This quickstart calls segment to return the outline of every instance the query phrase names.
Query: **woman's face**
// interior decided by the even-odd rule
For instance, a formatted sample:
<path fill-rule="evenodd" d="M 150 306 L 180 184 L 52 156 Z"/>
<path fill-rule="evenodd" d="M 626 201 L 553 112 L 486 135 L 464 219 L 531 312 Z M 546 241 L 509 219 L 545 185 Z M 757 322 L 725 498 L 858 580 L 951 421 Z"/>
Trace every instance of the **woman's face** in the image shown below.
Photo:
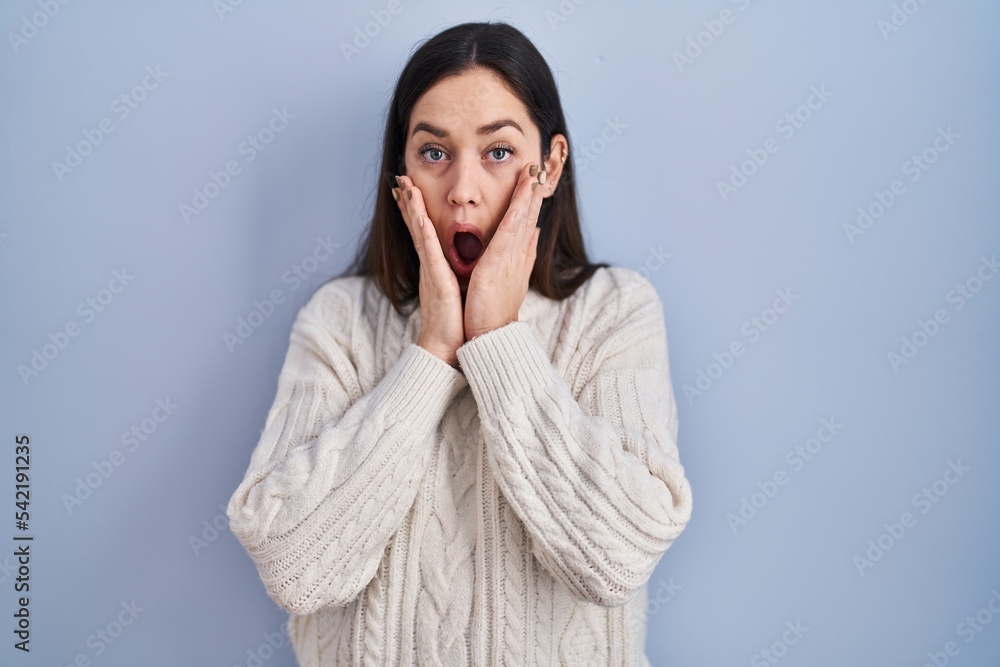
<path fill-rule="evenodd" d="M 522 102 L 502 85 L 500 78 L 490 70 L 471 70 L 459 75 L 445 78 L 426 91 L 413 107 L 405 143 L 405 172 L 421 191 L 427 212 L 435 228 L 444 256 L 450 259 L 453 224 L 466 223 L 475 227 L 484 246 L 488 245 L 507 210 L 521 169 L 526 163 L 541 163 L 539 132 Z M 562 134 L 552 138 L 550 158 L 543 166 L 548 170 L 544 197 L 555 191 L 567 142 Z M 466 281 L 459 280 L 461 288 L 465 291 Z"/>

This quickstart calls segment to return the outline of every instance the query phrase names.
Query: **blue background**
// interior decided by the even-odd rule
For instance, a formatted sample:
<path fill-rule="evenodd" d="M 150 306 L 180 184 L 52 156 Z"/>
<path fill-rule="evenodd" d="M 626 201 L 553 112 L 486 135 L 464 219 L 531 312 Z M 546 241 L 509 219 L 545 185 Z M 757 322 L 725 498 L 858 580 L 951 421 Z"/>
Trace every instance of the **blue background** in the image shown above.
<path fill-rule="evenodd" d="M 647 652 L 654 666 L 769 665 L 760 651 L 782 653 L 781 665 L 922 665 L 955 641 L 948 665 L 995 665 L 1000 657 L 1000 619 L 986 605 L 1000 588 L 998 405 L 1000 281 L 986 263 L 1000 252 L 998 208 L 1000 6 L 992 1 L 791 3 L 738 0 L 693 3 L 403 2 L 394 16 L 383 1 L 346 4 L 246 0 L 224 12 L 211 2 L 58 4 L 17 0 L 0 7 L 0 143 L 3 147 L 0 240 L 2 436 L 0 495 L 8 503 L 0 539 L 0 664 L 68 665 L 81 654 L 95 665 L 206 665 L 294 665 L 291 649 L 259 650 L 287 618 L 267 597 L 249 557 L 228 530 L 223 508 L 242 477 L 270 406 L 294 315 L 319 284 L 344 269 L 372 210 L 384 115 L 396 77 L 416 43 L 455 23 L 477 20 L 511 21 L 539 47 L 554 71 L 569 125 L 586 236 L 593 259 L 645 271 L 663 298 L 680 427 L 679 448 L 695 494 L 692 521 L 649 580 Z M 14 436 L 31 436 L 31 656 L 13 650 Z M 241 170 L 187 223 L 179 209 L 232 159 Z M 244 342 L 228 347 L 224 337 L 276 288 L 284 298 Z M 23 379 L 18 369 L 73 323 L 79 328 L 37 374 Z M 52 167 L 104 121 L 114 128 L 69 172 Z M 241 143 L 268 125 L 275 108 L 294 116 L 253 159 Z M 287 274 L 317 251 L 319 237 L 338 246 L 299 284 Z M 141 611 L 111 644 L 93 639 L 133 602 Z M 373 37 L 348 59 L 341 49 L 367 27 Z M 145 426 L 144 439 L 130 451 L 121 434 Z M 780 290 L 794 296 L 784 313 L 769 312 Z M 852 233 L 861 206 L 881 215 Z M 178 406 L 160 423 L 157 399 Z M 785 628 L 797 622 L 805 633 L 793 645 Z M 980 631 L 961 625 L 982 609 Z M 115 270 L 132 276 L 125 286 L 112 281 Z M 821 419 L 843 425 L 830 438 Z M 79 304 L 103 298 L 100 312 Z M 945 476 L 950 461 L 968 470 Z M 793 450 L 812 445 L 808 462 Z"/>

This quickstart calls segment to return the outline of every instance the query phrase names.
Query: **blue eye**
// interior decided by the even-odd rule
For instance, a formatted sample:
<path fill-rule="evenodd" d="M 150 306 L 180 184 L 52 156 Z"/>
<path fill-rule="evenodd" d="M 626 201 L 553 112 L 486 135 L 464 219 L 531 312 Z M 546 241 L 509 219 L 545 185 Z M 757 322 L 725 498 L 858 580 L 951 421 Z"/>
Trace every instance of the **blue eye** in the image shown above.
<path fill-rule="evenodd" d="M 494 157 L 497 152 L 505 153 L 509 155 L 514 155 L 514 150 L 510 147 L 505 145 L 503 146 L 498 146 L 493 148 L 490 152 L 494 154 Z M 502 158 L 498 158 L 497 161 L 501 162 L 507 160 Z"/>
<path fill-rule="evenodd" d="M 434 163 L 442 162 L 446 154 L 440 147 L 432 145 L 426 145 L 418 150 L 418 154 L 422 156 L 427 162 Z M 502 144 L 493 147 L 486 152 L 493 155 L 495 163 L 507 163 L 516 152 L 510 145 Z M 503 157 L 498 157 L 498 154 L 503 155 Z"/>

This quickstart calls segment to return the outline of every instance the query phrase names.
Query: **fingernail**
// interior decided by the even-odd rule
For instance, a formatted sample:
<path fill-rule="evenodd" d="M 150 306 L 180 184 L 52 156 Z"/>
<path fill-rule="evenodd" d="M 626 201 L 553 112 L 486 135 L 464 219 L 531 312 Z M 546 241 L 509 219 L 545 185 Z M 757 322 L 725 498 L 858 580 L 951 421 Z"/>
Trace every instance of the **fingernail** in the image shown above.
<path fill-rule="evenodd" d="M 398 175 L 394 177 L 397 183 L 397 184 L 400 189 L 401 190 L 405 189 L 404 185 L 400 177 Z"/>
<path fill-rule="evenodd" d="M 405 190 L 408 201 L 413 199 L 412 198 L 413 194 L 411 189 L 408 188 Z"/>
<path fill-rule="evenodd" d="M 546 173 L 545 171 L 541 171 L 538 175 L 538 181 L 540 184 L 544 184 L 546 180 Z"/>
<path fill-rule="evenodd" d="M 393 188 L 391 191 L 394 198 L 397 203 L 401 197 L 397 188 Z"/>
<path fill-rule="evenodd" d="M 529 175 L 533 177 L 537 175 L 538 174 L 539 166 L 536 164 L 532 164 L 529 170 Z"/>
<path fill-rule="evenodd" d="M 422 228 L 423 224 L 423 217 L 424 216 L 420 215 L 418 217 L 418 227 Z"/>
<path fill-rule="evenodd" d="M 536 181 L 532 183 L 532 191 L 533 191 L 542 183 L 540 183 Z"/>

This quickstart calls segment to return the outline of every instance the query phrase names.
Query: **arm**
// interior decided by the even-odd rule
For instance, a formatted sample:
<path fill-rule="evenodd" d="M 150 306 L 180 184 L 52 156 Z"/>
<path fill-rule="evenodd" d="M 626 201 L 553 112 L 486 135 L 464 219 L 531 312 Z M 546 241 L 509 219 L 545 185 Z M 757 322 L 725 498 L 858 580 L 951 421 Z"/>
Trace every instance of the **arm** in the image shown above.
<path fill-rule="evenodd" d="M 323 287 L 299 312 L 290 334 L 290 344 L 278 381 L 278 391 L 244 477 L 228 503 L 227 512 L 231 529 L 254 561 L 268 594 L 288 613 L 307 614 L 327 605 L 343 605 L 357 597 L 374 575 L 388 543 L 415 500 L 418 485 L 428 466 L 431 449 L 429 441 L 450 399 L 466 382 L 460 372 L 414 344 L 405 345 L 401 356 L 372 390 L 363 395 L 351 351 L 352 312 L 361 296 L 333 283 Z"/>
<path fill-rule="evenodd" d="M 580 344 L 578 399 L 557 372 L 527 323 L 516 321 L 475 338 L 458 349 L 459 360 L 478 404 L 491 468 L 500 488 L 531 536 L 533 552 L 539 563 L 582 599 L 607 607 L 623 605 L 645 584 L 660 558 L 685 527 L 692 509 L 691 490 L 678 456 L 676 406 L 669 377 L 666 336 L 662 307 L 653 285 L 636 275 L 631 285 L 606 298 Z"/>

